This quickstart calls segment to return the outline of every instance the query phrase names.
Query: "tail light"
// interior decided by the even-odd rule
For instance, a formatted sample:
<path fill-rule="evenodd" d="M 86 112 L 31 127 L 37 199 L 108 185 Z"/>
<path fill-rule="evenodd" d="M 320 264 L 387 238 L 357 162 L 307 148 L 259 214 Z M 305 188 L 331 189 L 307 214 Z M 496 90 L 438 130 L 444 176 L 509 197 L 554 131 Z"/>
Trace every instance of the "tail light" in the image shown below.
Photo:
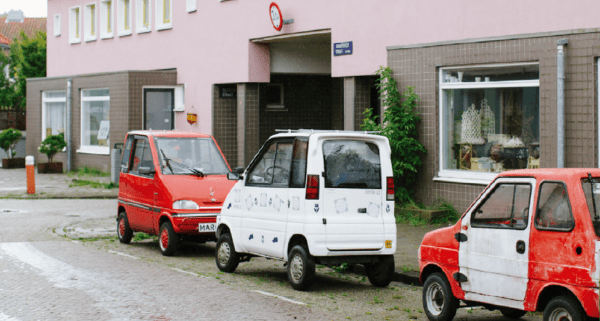
<path fill-rule="evenodd" d="M 387 177 L 387 187 L 386 200 L 391 201 L 395 200 L 394 199 L 394 181 L 393 177 Z"/>
<path fill-rule="evenodd" d="M 319 176 L 317 175 L 308 175 L 307 178 L 306 199 L 319 199 Z"/>

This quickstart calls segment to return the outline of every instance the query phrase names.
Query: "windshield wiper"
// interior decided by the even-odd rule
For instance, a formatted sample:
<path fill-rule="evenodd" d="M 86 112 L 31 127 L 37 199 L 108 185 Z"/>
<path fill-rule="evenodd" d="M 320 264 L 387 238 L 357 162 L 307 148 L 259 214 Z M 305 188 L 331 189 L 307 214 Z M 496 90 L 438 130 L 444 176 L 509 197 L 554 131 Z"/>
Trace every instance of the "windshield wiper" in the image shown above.
<path fill-rule="evenodd" d="M 160 150 L 163 156 L 163 160 L 164 159 L 166 164 L 171 171 L 173 175 L 174 173 L 174 172 L 170 164 L 171 159 L 167 158 L 163 150 L 161 148 Z"/>
<path fill-rule="evenodd" d="M 199 177 L 204 177 L 205 175 L 202 171 L 196 168 L 193 168 L 186 165 L 182 163 L 175 161 L 171 159 L 170 161 L 172 164 L 180 166 L 180 167 L 190 171 L 190 172 Z"/>

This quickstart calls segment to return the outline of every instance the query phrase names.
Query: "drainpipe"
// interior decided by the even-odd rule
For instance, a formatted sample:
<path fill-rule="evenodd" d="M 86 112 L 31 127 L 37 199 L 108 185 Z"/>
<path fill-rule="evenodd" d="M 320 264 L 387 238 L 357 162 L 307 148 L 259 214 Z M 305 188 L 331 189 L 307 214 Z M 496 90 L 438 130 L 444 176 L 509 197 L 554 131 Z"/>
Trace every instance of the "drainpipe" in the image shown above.
<path fill-rule="evenodd" d="M 71 138 L 72 114 L 72 79 L 68 77 L 67 82 L 67 86 L 66 109 L 66 115 L 67 115 L 65 132 L 66 132 L 67 153 L 66 170 L 67 172 L 71 171 L 72 147 Z"/>
<path fill-rule="evenodd" d="M 564 87 L 565 79 L 565 60 L 564 47 L 568 44 L 568 40 L 565 38 L 557 41 L 557 168 L 565 168 L 565 85 Z"/>

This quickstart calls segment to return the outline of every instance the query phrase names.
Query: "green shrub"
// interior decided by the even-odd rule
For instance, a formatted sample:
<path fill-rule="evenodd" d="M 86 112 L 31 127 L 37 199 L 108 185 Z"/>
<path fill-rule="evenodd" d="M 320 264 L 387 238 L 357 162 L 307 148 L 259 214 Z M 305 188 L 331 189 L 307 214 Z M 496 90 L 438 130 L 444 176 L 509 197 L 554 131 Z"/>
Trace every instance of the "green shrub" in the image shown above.
<path fill-rule="evenodd" d="M 14 158 L 16 154 L 15 147 L 17 143 L 22 136 L 22 133 L 18 130 L 12 128 L 8 128 L 0 133 L 0 146 L 10 158 Z"/>
<path fill-rule="evenodd" d="M 53 158 L 55 154 L 65 148 L 67 145 L 64 139 L 64 135 L 65 134 L 61 133 L 57 135 L 51 135 L 47 136 L 41 144 L 39 148 L 39 152 L 46 154 L 50 163 L 53 163 Z"/>

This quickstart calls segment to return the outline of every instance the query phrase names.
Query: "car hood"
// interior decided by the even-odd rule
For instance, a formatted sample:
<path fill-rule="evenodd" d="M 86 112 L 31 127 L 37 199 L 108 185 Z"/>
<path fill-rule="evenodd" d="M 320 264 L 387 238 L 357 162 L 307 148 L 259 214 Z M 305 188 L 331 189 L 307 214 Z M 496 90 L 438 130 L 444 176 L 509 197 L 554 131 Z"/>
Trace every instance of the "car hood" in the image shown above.
<path fill-rule="evenodd" d="M 236 181 L 228 180 L 226 175 L 207 175 L 203 177 L 199 177 L 194 175 L 163 175 L 161 180 L 164 186 L 164 190 L 165 196 L 173 202 L 179 200 L 191 200 L 197 203 L 201 207 L 222 206 L 223 202 Z"/>

